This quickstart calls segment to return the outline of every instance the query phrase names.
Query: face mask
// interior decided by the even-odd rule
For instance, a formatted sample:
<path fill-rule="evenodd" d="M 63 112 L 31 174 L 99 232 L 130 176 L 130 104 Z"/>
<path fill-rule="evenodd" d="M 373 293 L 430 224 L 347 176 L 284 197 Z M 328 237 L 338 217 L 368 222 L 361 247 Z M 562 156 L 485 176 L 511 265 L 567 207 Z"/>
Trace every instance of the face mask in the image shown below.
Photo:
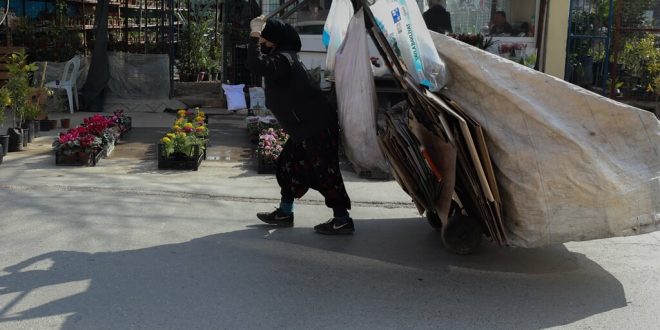
<path fill-rule="evenodd" d="M 261 53 L 267 55 L 271 53 L 273 49 L 273 47 L 267 47 L 265 43 L 263 43 L 260 45 L 260 49 Z"/>

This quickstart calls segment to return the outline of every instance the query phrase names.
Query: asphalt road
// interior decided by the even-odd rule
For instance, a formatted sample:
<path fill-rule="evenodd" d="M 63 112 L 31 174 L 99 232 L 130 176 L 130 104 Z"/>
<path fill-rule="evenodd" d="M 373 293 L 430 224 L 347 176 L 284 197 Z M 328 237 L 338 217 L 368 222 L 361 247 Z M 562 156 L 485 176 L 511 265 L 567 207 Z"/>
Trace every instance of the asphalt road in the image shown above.
<path fill-rule="evenodd" d="M 296 227 L 282 230 L 260 225 L 253 213 L 274 207 L 278 190 L 271 176 L 259 176 L 236 161 L 206 162 L 199 172 L 172 173 L 155 171 L 153 161 L 128 157 L 137 145 L 125 145 L 116 158 L 103 160 L 98 168 L 60 168 L 52 166 L 52 156 L 47 151 L 48 139 L 44 138 L 27 153 L 9 156 L 0 167 L 0 329 L 241 329 L 245 328 L 320 329 L 533 329 L 550 328 L 587 329 L 658 329 L 660 322 L 660 233 L 632 237 L 573 243 L 541 249 L 502 249 L 486 244 L 478 255 L 454 256 L 443 250 L 439 235 L 419 216 L 394 182 L 366 182 L 346 174 L 349 192 L 356 203 L 352 211 L 357 230 L 354 236 L 328 237 L 314 234 L 311 228 L 331 215 L 315 194 L 296 205 Z"/>

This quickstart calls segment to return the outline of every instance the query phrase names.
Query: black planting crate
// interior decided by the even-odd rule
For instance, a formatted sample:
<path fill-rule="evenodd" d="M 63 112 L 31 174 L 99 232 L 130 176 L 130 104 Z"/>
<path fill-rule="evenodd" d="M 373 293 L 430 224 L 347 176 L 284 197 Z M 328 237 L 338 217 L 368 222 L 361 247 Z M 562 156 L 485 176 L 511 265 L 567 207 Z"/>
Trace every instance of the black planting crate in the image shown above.
<path fill-rule="evenodd" d="M 197 171 L 203 159 L 205 159 L 206 150 L 200 151 L 199 146 L 193 146 L 193 157 L 182 157 L 178 158 L 172 157 L 169 158 L 165 156 L 165 146 L 161 143 L 157 143 L 158 170 L 159 169 L 192 170 Z"/>
<path fill-rule="evenodd" d="M 101 157 L 106 153 L 105 148 L 97 151 L 91 155 L 85 153 L 81 153 L 77 152 L 73 154 L 69 155 L 65 155 L 63 151 L 60 150 L 56 151 L 56 166 L 96 166 Z"/>

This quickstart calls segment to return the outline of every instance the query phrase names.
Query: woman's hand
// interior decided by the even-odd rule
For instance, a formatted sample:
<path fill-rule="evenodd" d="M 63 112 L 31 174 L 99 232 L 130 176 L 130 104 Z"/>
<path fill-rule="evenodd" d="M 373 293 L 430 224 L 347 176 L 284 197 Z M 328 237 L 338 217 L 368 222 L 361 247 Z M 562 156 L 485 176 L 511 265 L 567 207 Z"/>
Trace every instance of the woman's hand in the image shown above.
<path fill-rule="evenodd" d="M 264 28 L 266 24 L 266 19 L 264 15 L 261 15 L 251 20 L 250 25 L 251 31 L 250 36 L 253 37 L 260 37 L 261 33 Z"/>

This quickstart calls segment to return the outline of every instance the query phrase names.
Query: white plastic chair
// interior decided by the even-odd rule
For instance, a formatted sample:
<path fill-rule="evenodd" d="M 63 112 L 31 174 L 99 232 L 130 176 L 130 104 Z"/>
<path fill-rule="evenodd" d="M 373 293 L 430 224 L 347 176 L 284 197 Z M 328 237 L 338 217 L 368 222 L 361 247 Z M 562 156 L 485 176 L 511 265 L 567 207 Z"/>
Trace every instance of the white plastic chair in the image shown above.
<path fill-rule="evenodd" d="M 58 81 L 52 81 L 48 82 L 45 86 L 52 89 L 59 90 L 65 90 L 67 94 L 69 103 L 70 113 L 73 114 L 75 109 L 73 108 L 78 109 L 79 104 L 78 99 L 78 92 L 76 82 L 77 77 L 80 66 L 80 58 L 76 55 L 70 60 L 65 64 L 64 71 L 58 85 Z"/>

